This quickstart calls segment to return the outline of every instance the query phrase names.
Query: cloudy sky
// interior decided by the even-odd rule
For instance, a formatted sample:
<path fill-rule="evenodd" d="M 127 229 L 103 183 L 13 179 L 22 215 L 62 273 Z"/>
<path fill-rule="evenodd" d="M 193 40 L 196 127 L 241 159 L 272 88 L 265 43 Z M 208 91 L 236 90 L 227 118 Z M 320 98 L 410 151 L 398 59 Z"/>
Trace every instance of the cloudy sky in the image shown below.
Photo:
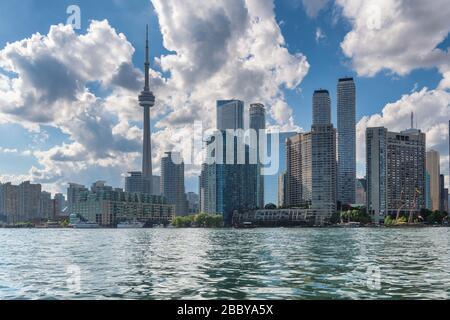
<path fill-rule="evenodd" d="M 189 0 L 101 0 L 94 1 L 2 0 L 0 6 L 0 182 L 29 180 L 43 184 L 48 191 L 64 191 L 69 181 L 87 184 L 100 179 L 122 188 L 124 172 L 140 169 L 141 111 L 135 98 L 142 87 L 145 25 L 150 24 L 151 58 L 151 85 L 158 101 L 152 115 L 154 168 L 159 173 L 159 160 L 164 151 L 186 145 L 192 134 L 194 120 L 202 120 L 205 129 L 215 127 L 215 103 L 217 99 L 237 98 L 249 103 L 262 102 L 268 107 L 268 126 L 286 131 L 308 130 L 311 124 L 311 99 L 314 89 L 327 88 L 332 94 L 334 120 L 336 116 L 336 85 L 339 77 L 354 76 L 357 84 L 358 150 L 358 176 L 364 176 L 364 133 L 367 126 L 387 126 L 391 131 L 409 128 L 411 110 L 415 112 L 419 127 L 427 133 L 428 146 L 442 153 L 442 171 L 448 175 L 448 129 L 450 94 L 450 7 L 447 0 L 221 0 L 211 1 Z M 81 10 L 81 30 L 67 24 L 67 8 L 77 4 Z M 189 167 L 187 174 L 187 190 L 197 190 L 197 167 Z"/>

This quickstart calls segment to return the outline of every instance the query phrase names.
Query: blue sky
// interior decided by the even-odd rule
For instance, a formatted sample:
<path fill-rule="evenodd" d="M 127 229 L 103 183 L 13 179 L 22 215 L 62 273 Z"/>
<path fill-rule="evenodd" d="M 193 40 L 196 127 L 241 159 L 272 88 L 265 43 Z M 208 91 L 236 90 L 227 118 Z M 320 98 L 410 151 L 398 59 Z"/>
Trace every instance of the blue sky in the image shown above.
<path fill-rule="evenodd" d="M 417 111 L 419 126 L 430 135 L 429 146 L 438 149 L 443 157 L 442 171 L 447 174 L 449 167 L 444 165 L 448 155 L 444 122 L 448 115 L 448 88 L 442 83 L 450 64 L 447 53 L 450 27 L 440 12 L 438 4 L 427 11 L 420 9 L 415 14 L 400 10 L 390 12 L 390 1 L 381 1 L 382 26 L 375 32 L 370 32 L 356 24 L 360 1 L 329 1 L 275 0 L 273 9 L 270 0 L 263 0 L 268 6 L 247 4 L 249 11 L 256 12 L 269 21 L 273 18 L 279 29 L 269 24 L 271 32 L 282 37 L 291 57 L 279 52 L 281 71 L 284 63 L 302 63 L 295 56 L 301 55 L 306 59 L 309 69 L 303 65 L 298 73 L 286 75 L 273 86 L 276 94 L 267 97 L 266 101 L 283 100 L 288 107 L 279 110 L 269 123 L 288 130 L 296 126 L 308 131 L 311 123 L 311 102 L 313 90 L 320 88 L 328 89 L 332 95 L 333 116 L 336 120 L 336 85 L 339 77 L 354 76 L 357 86 L 357 114 L 360 131 L 368 125 L 385 125 L 394 130 L 406 129 L 410 111 Z M 129 55 L 138 78 L 142 75 L 144 46 L 143 39 L 145 24 L 150 23 L 151 53 L 152 59 L 173 55 L 178 61 L 162 61 L 161 65 L 153 61 L 152 68 L 161 74 L 153 80 L 170 79 L 171 90 L 191 92 L 188 98 L 174 97 L 158 86 L 168 107 L 156 111 L 152 124 L 154 133 L 162 129 L 168 136 L 171 126 L 175 129 L 180 122 L 179 109 L 196 114 L 194 99 L 200 94 L 189 82 L 199 81 L 189 72 L 177 78 L 177 74 L 186 69 L 179 66 L 184 61 L 180 52 L 185 52 L 184 57 L 195 57 L 199 52 L 189 55 L 190 42 L 219 41 L 220 29 L 209 38 L 208 30 L 201 30 L 189 24 L 176 26 L 170 13 L 170 6 L 183 6 L 182 22 L 191 21 L 193 16 L 208 21 L 195 7 L 200 1 L 169 1 L 125 0 L 69 1 L 5 0 L 0 2 L 0 51 L 8 44 L 29 38 L 36 33 L 47 35 L 51 26 L 67 22 L 66 7 L 75 4 L 81 8 L 81 30 L 75 31 L 79 35 L 86 34 L 92 20 L 107 20 L 108 26 L 123 34 L 135 50 L 134 54 L 124 47 L 121 59 L 126 60 Z M 74 156 L 75 150 L 90 149 L 90 139 L 96 139 L 96 134 L 78 137 L 71 126 L 59 118 L 41 122 L 35 119 L 23 119 L 8 108 L 7 101 L 0 105 L 0 181 L 27 179 L 44 183 L 46 188 L 52 191 L 59 191 L 70 181 L 88 184 L 98 179 L 104 179 L 116 186 L 122 186 L 124 169 L 139 169 L 139 154 L 133 143 L 139 136 L 141 110 L 136 106 L 128 105 L 129 113 L 136 112 L 136 118 L 125 115 L 115 116 L 113 110 L 103 107 L 108 111 L 106 128 L 114 128 L 119 122 L 123 125 L 121 133 L 113 132 L 112 136 L 128 147 L 114 145 L 103 153 L 99 152 L 86 158 L 77 155 L 73 161 L 57 162 L 54 155 L 59 152 Z M 99 99 L 106 99 L 114 92 L 123 92 L 112 85 L 105 85 L 108 71 L 104 76 L 86 82 L 85 87 Z M 436 36 L 417 47 L 411 34 L 420 22 L 431 18 L 436 21 L 426 32 Z M 117 164 L 111 155 L 117 146 L 125 159 L 131 159 L 126 168 Z M 225 61 L 220 72 L 229 72 L 234 51 L 230 50 L 227 57 L 218 57 L 219 61 Z M 390 28 L 403 19 L 408 30 L 405 34 L 393 34 Z M 355 33 L 362 45 L 347 42 L 348 52 L 341 49 L 348 33 Z M 197 179 L 193 170 L 186 181 L 188 191 L 197 191 Z M 271 183 L 268 189 L 267 201 L 276 201 L 276 186 Z M 211 75 L 215 66 L 204 67 L 196 65 L 197 73 Z M 228 15 L 230 3 L 238 8 L 245 0 L 224 1 Z M 194 39 L 177 39 L 176 32 L 186 31 Z M 10 78 L 21 77 L 2 67 L 0 73 Z M 364 174 L 364 163 L 360 154 L 358 166 L 360 176 Z M 213 113 L 213 106 L 205 106 L 200 116 Z M 402 45 L 405 52 L 418 52 L 419 60 L 402 52 Z M 436 47 L 440 50 L 441 57 L 435 59 L 431 54 Z M 161 155 L 165 148 L 159 140 L 155 147 Z M 104 44 L 111 46 L 111 60 L 118 52 L 112 44 Z M 391 103 L 389 117 L 380 114 Z M 272 66 L 257 66 L 257 71 L 270 69 Z M 250 41 L 246 35 L 240 35 L 239 41 Z M 97 160 L 99 164 L 91 169 L 85 168 Z M 197 49 L 208 49 L 208 45 L 200 43 Z M 411 1 L 410 5 L 420 7 L 420 1 Z M 230 98 L 222 96 L 223 92 L 217 92 L 217 99 Z M 158 168 L 159 158 L 156 154 L 153 161 Z M 32 107 L 46 109 L 45 103 Z M 363 42 L 364 37 L 371 38 L 371 43 Z M 435 104 L 438 116 L 432 117 Z M 210 122 L 213 116 L 205 117 L 204 122 Z M 409 1 L 397 1 L 401 7 Z M 385 39 L 400 43 L 390 45 Z M 168 43 L 169 48 L 164 48 L 163 39 Z M 47 81 L 48 75 L 42 74 L 43 81 Z M 295 85 L 282 85 L 291 80 Z M 17 62 L 3 52 L 5 58 Z M 386 43 L 386 49 L 376 42 Z M 127 149 L 134 155 L 127 157 Z M 308 14 L 314 8 L 316 15 Z M 318 29 L 323 37 L 317 38 Z M 370 64 L 371 72 L 364 69 Z M 173 122 L 166 123 L 165 116 Z M 232 87 L 226 93 L 233 94 Z M 289 123 L 289 111 L 293 121 Z M 218 10 L 214 5 L 211 12 Z M 130 98 L 135 92 L 128 92 Z M 51 101 L 57 106 L 59 102 Z"/>

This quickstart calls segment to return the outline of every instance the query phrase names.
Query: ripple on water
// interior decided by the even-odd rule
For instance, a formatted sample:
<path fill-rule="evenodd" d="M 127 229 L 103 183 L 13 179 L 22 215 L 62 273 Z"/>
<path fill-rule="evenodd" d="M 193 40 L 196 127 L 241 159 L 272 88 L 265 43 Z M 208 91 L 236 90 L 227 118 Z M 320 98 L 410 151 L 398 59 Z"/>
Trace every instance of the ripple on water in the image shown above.
<path fill-rule="evenodd" d="M 194 230 L 161 229 L 139 230 L 0 230 L 0 299 L 238 299 L 405 299 L 409 298 L 444 299 L 449 297 L 450 285 L 449 229 L 426 229 L 268 229 L 246 230 Z M 79 268 L 80 273 L 74 284 L 67 271 L 72 266 Z"/>

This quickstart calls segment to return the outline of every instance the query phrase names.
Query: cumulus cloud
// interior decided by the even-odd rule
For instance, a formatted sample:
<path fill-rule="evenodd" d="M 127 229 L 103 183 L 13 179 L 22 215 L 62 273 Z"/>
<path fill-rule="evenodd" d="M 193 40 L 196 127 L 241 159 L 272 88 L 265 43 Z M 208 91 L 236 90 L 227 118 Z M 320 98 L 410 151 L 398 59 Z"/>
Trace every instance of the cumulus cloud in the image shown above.
<path fill-rule="evenodd" d="M 447 0 L 438 0 L 429 2 L 420 0 L 336 0 L 337 5 L 342 7 L 342 14 L 351 22 L 353 29 L 346 36 L 341 45 L 345 55 L 351 59 L 354 67 L 358 74 L 364 76 L 372 76 L 383 70 L 388 70 L 400 75 L 406 75 L 412 70 L 419 68 L 437 68 L 449 70 L 450 58 L 448 52 L 437 48 L 450 32 L 450 7 Z"/>
<path fill-rule="evenodd" d="M 96 177 L 117 182 L 124 173 L 140 167 L 142 135 L 141 125 L 142 113 L 137 104 L 137 95 L 143 83 L 143 73 L 132 64 L 134 49 L 123 34 L 119 33 L 106 20 L 92 22 L 85 34 L 77 35 L 70 26 L 53 25 L 47 35 L 35 34 L 28 38 L 9 44 L 0 51 L 0 111 L 0 123 L 15 122 L 40 135 L 43 124 L 59 129 L 70 141 L 46 150 L 34 150 L 31 154 L 39 163 L 23 176 L 46 185 L 49 190 L 61 191 L 69 181 L 87 183 Z M 153 133 L 153 159 L 155 172 L 159 172 L 159 159 L 166 150 L 187 146 L 192 135 L 193 120 L 203 120 L 204 130 L 215 126 L 215 101 L 219 99 L 234 98 L 243 100 L 247 103 L 261 102 L 267 105 L 270 126 L 288 130 L 297 129 L 294 123 L 292 108 L 286 103 L 283 89 L 296 89 L 310 69 L 305 55 L 289 52 L 275 18 L 273 0 L 228 0 L 206 2 L 173 0 L 166 1 L 152 0 L 159 21 L 165 48 L 172 53 L 156 58 L 156 62 L 167 77 L 154 70 L 150 71 L 151 87 L 157 98 L 157 103 L 151 114 L 157 131 Z M 107 94 L 101 98 L 90 90 L 91 84 L 99 84 Z M 198 168 L 191 168 L 189 174 L 196 175 Z"/>
<path fill-rule="evenodd" d="M 55 127 L 68 136 L 71 142 L 60 146 L 55 146 L 46 151 L 35 151 L 29 154 L 38 160 L 39 166 L 31 168 L 27 176 L 29 180 L 46 184 L 60 184 L 60 188 L 73 177 L 82 178 L 89 165 L 105 168 L 115 166 L 125 171 L 133 162 L 133 157 L 127 155 L 140 150 L 140 140 L 135 127 L 122 123 L 123 113 L 115 113 L 113 107 L 107 106 L 106 102 L 113 104 L 112 98 L 125 100 L 126 93 L 136 88 L 136 83 L 143 74 L 132 66 L 131 61 L 134 49 L 123 34 L 119 34 L 105 21 L 93 21 L 85 35 L 76 35 L 71 26 L 58 25 L 51 27 L 47 35 L 35 34 L 29 38 L 9 44 L 0 51 L 0 66 L 4 73 L 0 78 L 0 116 L 3 122 L 16 122 L 35 132 L 29 139 L 48 139 L 48 134 L 39 127 L 44 124 Z M 96 83 L 114 92 L 109 101 L 98 97 L 88 89 L 90 83 Z M 135 101 L 127 108 L 137 107 Z"/>

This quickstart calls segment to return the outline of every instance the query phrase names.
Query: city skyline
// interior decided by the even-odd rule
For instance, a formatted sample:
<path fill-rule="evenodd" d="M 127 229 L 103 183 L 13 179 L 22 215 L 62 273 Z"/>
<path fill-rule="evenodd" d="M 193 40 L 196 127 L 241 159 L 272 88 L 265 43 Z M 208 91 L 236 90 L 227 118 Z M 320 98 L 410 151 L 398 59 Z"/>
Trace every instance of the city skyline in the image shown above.
<path fill-rule="evenodd" d="M 195 116 L 200 117 L 207 115 L 196 110 L 212 111 L 216 104 L 210 101 L 236 97 L 244 101 L 246 106 L 256 102 L 263 102 L 268 109 L 268 128 L 278 124 L 284 131 L 302 128 L 307 131 L 311 120 L 310 99 L 314 90 L 321 88 L 329 90 L 331 99 L 332 121 L 337 128 L 336 80 L 350 74 L 358 85 L 357 110 L 357 145 L 360 149 L 365 139 L 361 135 L 366 126 L 384 125 L 391 130 L 400 131 L 409 127 L 407 114 L 415 110 L 421 128 L 428 133 L 428 147 L 438 149 L 442 156 L 441 170 L 448 175 L 447 153 L 448 94 L 443 77 L 445 66 L 436 62 L 433 66 L 441 69 L 426 70 L 419 60 L 406 66 L 390 64 L 386 59 L 366 70 L 358 63 L 365 53 L 356 52 L 354 58 L 350 58 L 351 44 L 345 36 L 353 32 L 359 35 L 364 31 L 344 24 L 352 17 L 350 13 L 342 11 L 336 28 L 331 28 L 330 15 L 334 8 L 344 8 L 339 4 L 330 2 L 315 15 L 311 15 L 307 4 L 292 8 L 289 4 L 277 0 L 259 13 L 250 1 L 242 3 L 249 17 L 267 12 L 267 22 L 286 44 L 267 42 L 281 60 L 280 66 L 291 66 L 294 74 L 280 74 L 280 78 L 256 77 L 282 94 L 282 98 L 273 99 L 255 89 L 258 85 L 239 82 L 241 89 L 225 82 L 223 90 L 211 85 L 205 101 L 185 103 L 180 95 L 188 93 L 197 100 L 202 77 L 209 84 L 214 74 L 244 76 L 230 63 L 234 61 L 233 52 L 226 51 L 226 57 L 217 57 L 217 69 L 199 68 L 194 74 L 185 73 L 169 75 L 170 71 L 181 71 L 168 58 L 180 58 L 170 52 L 184 48 L 187 56 L 195 60 L 192 54 L 198 47 L 174 41 L 172 26 L 168 24 L 161 2 L 112 5 L 104 10 L 101 16 L 94 12 L 94 6 L 81 1 L 82 19 L 81 28 L 73 33 L 56 23 L 64 23 L 67 18 L 64 1 L 39 23 L 32 19 L 19 30 L 5 31 L 0 36 L 2 63 L 2 81 L 13 81 L 12 70 L 33 85 L 33 70 L 19 64 L 11 54 L 18 50 L 16 42 L 27 38 L 39 31 L 44 37 L 53 37 L 58 32 L 64 37 L 72 37 L 81 47 L 86 46 L 79 35 L 95 40 L 101 35 L 105 41 L 93 41 L 97 48 L 115 48 L 108 53 L 119 62 L 106 59 L 104 64 L 99 64 L 94 76 L 94 65 L 78 63 L 78 72 L 70 68 L 66 60 L 56 53 L 65 49 L 56 41 L 53 54 L 37 37 L 33 48 L 42 47 L 42 58 L 57 62 L 70 71 L 100 102 L 98 109 L 93 105 L 80 107 L 90 99 L 75 97 L 69 99 L 45 91 L 47 82 L 61 76 L 57 73 L 49 73 L 36 88 L 51 104 L 52 115 L 42 114 L 38 117 L 30 108 L 26 115 L 12 111 L 20 107 L 12 100 L 13 108 L 6 108 L 2 99 L 0 133 L 13 133 L 16 139 L 1 138 L 0 143 L 0 180 L 17 182 L 29 180 L 43 184 L 43 189 L 55 192 L 65 191 L 68 182 L 76 182 L 89 185 L 93 180 L 106 180 L 117 186 L 123 186 L 124 173 L 139 169 L 141 138 L 140 110 L 136 98 L 142 86 L 144 76 L 141 67 L 144 58 L 143 27 L 150 23 L 151 59 L 151 84 L 162 98 L 151 127 L 159 141 L 169 141 L 168 145 L 156 144 L 153 160 L 158 175 L 160 159 L 171 143 L 187 132 L 183 123 L 190 123 Z M 145 13 L 131 26 L 126 26 L 117 15 L 113 15 L 122 6 L 130 6 L 129 11 L 140 10 Z M 70 118 L 74 124 L 63 122 L 53 104 L 59 104 L 65 111 L 67 106 L 80 109 Z M 187 191 L 197 192 L 198 168 L 187 168 Z M 437 47 L 442 51 L 449 45 L 443 30 L 438 30 L 439 36 L 426 49 Z M 363 177 L 365 170 L 363 153 L 358 149 L 358 177 Z M 170 101 L 170 94 L 164 93 L 176 83 L 179 87 L 179 94 Z M 293 40 L 294 29 L 304 27 L 300 33 L 305 45 Z M 265 60 L 258 68 L 248 65 L 251 71 L 273 69 Z M 439 112 L 432 120 L 426 109 L 431 103 Z M 33 50 L 29 53 L 19 52 L 26 61 L 31 61 L 37 51 Z M 13 87 L 3 86 L 2 95 L 10 98 Z M 230 31 L 242 40 L 249 40 L 237 29 Z M 155 56 L 166 62 L 166 70 L 154 61 Z M 186 24 L 187 35 L 193 37 L 196 31 Z M 32 98 L 24 88 L 18 96 Z M 294 17 L 304 17 L 302 24 L 294 23 Z M 113 91 L 111 95 L 103 85 L 90 82 L 102 82 Z M 316 40 L 316 31 L 320 28 L 323 35 Z M 180 59 L 179 64 L 188 66 L 190 62 Z M 193 13 L 186 10 L 184 18 L 188 19 Z M 326 54 L 334 46 L 338 53 Z M 181 80 L 192 80 L 192 88 Z M 385 117 L 375 115 L 385 109 Z M 160 26 L 168 28 L 166 33 L 160 31 Z M 79 88 L 73 87 L 71 92 L 79 93 Z M 380 95 L 380 88 L 386 88 L 386 93 Z M 312 54 L 313 50 L 321 52 L 317 57 Z M 408 16 L 399 17 L 411 23 Z M 444 127 L 441 119 L 447 117 Z M 90 19 L 98 20 L 103 22 L 89 22 Z M 162 39 L 167 42 L 164 50 Z M 224 13 L 227 20 L 233 18 Z M 103 132 L 92 136 L 91 132 Z M 48 34 L 51 24 L 53 33 Z M 350 63 L 341 63 L 342 58 Z M 328 74 L 325 69 L 334 70 Z M 226 8 L 227 3 L 219 3 Z M 206 40 L 200 44 L 207 46 Z"/>

